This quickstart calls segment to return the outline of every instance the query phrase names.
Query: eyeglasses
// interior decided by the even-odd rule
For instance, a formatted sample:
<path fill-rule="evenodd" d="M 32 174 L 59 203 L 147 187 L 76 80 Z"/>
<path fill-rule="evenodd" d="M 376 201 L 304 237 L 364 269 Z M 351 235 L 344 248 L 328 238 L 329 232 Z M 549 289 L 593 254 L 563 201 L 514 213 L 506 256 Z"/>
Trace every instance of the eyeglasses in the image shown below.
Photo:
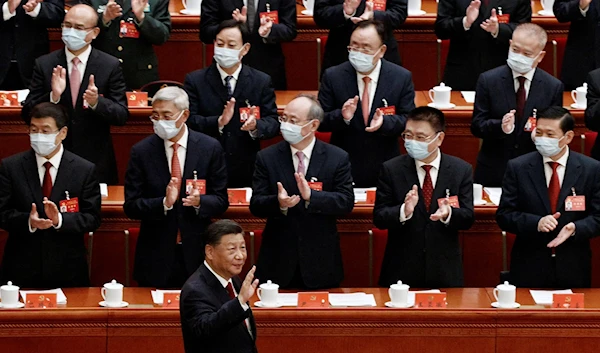
<path fill-rule="evenodd" d="M 408 133 L 402 133 L 401 136 L 403 140 L 416 140 L 420 142 L 428 142 L 438 134 L 440 132 L 436 132 L 435 134 L 429 136 L 419 135 L 415 135 Z"/>
<path fill-rule="evenodd" d="M 87 30 L 95 28 L 95 26 L 91 27 L 85 27 L 82 25 L 77 25 L 73 26 L 73 24 L 64 22 L 61 24 L 61 28 L 64 29 L 66 28 L 69 29 L 73 28 L 77 30 Z"/>
<path fill-rule="evenodd" d="M 178 119 L 181 113 L 182 112 L 170 115 L 161 115 L 157 113 L 154 113 L 148 117 L 152 120 L 174 120 Z"/>
<path fill-rule="evenodd" d="M 297 119 L 293 118 L 288 118 L 284 116 L 279 116 L 278 119 L 280 123 L 289 123 L 293 125 L 301 125 L 303 126 L 311 122 L 311 120 L 307 121 L 298 121 Z"/>
<path fill-rule="evenodd" d="M 356 52 L 360 52 L 364 54 L 371 55 L 375 54 L 378 50 L 378 49 L 376 50 L 364 48 L 355 47 L 351 46 L 347 46 L 348 53 L 353 51 Z"/>
<path fill-rule="evenodd" d="M 36 128 L 33 127 L 29 129 L 29 134 L 35 134 L 39 133 L 40 134 L 49 135 L 54 134 L 60 131 L 60 129 L 55 131 L 47 131 L 39 130 Z"/>

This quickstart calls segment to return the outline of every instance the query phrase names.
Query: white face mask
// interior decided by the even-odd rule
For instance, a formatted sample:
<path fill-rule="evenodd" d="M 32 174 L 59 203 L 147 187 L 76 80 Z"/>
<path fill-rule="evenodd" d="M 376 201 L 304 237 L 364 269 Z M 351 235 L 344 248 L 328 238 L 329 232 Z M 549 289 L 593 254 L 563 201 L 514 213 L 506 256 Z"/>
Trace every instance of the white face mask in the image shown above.
<path fill-rule="evenodd" d="M 410 157 L 417 160 L 423 160 L 429 157 L 435 150 L 431 151 L 432 152 L 428 151 L 428 147 L 436 140 L 440 133 L 438 132 L 435 136 L 431 141 L 427 142 L 418 141 L 414 139 L 410 140 L 405 140 L 405 148 Z"/>
<path fill-rule="evenodd" d="M 214 46 L 214 54 L 213 56 L 218 65 L 224 68 L 230 68 L 234 66 L 240 62 L 239 54 L 243 48 L 238 50 Z"/>
<path fill-rule="evenodd" d="M 524 74 L 527 73 L 533 69 L 533 65 L 539 54 L 532 58 L 524 56 L 524 55 L 516 53 L 509 49 L 509 52 L 507 61 L 507 65 L 514 71 L 520 74 Z"/>
<path fill-rule="evenodd" d="M 179 133 L 183 126 L 183 124 L 179 127 L 177 127 L 177 123 L 183 114 L 182 110 L 177 119 L 173 120 L 157 120 L 151 119 L 153 123 L 154 132 L 161 138 L 165 140 L 168 140 L 174 137 Z"/>
<path fill-rule="evenodd" d="M 305 139 L 310 133 L 304 136 L 303 137 L 301 131 L 304 127 L 309 125 L 312 121 L 302 126 L 296 125 L 286 122 L 280 122 L 280 130 L 284 139 L 292 145 L 299 143 Z"/>
<path fill-rule="evenodd" d="M 62 40 L 69 50 L 76 51 L 82 48 L 89 43 L 86 42 L 86 37 L 91 31 L 80 30 L 73 28 L 62 28 Z"/>
<path fill-rule="evenodd" d="M 372 71 L 376 64 L 373 64 L 373 60 L 376 54 L 376 53 L 371 55 L 367 54 L 357 51 L 351 50 L 349 53 L 349 60 L 351 64 L 357 72 L 362 73 L 366 73 Z"/>
<path fill-rule="evenodd" d="M 31 146 L 35 153 L 40 156 L 45 157 L 51 154 L 55 150 L 58 145 L 56 143 L 56 138 L 60 132 L 58 130 L 57 132 L 50 134 L 34 133 L 30 133 L 30 140 Z"/>
<path fill-rule="evenodd" d="M 545 157 L 551 157 L 556 155 L 560 153 L 565 146 L 561 148 L 559 145 L 560 141 L 566 136 L 564 136 L 559 139 L 558 138 L 542 137 L 535 137 L 534 142 L 536 148 L 541 155 Z"/>

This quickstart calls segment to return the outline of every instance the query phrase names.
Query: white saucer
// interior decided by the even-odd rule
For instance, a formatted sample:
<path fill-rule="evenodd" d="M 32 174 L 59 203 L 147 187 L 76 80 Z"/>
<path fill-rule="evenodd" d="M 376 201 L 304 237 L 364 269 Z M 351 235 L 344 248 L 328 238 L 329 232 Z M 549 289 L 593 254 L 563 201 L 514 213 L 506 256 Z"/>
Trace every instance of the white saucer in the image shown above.
<path fill-rule="evenodd" d="M 544 10 L 540 10 L 539 12 L 538 10 L 538 15 L 543 16 L 548 16 L 553 17 L 555 16 L 553 12 L 552 11 Z"/>
<path fill-rule="evenodd" d="M 431 107 L 439 109 L 451 109 L 455 107 L 456 107 L 456 105 L 452 103 L 446 106 L 438 106 L 432 102 L 427 104 L 428 107 Z"/>
<path fill-rule="evenodd" d="M 516 302 L 510 307 L 500 307 L 498 302 L 494 302 L 490 305 L 492 305 L 492 307 L 496 308 L 509 309 L 513 309 L 518 308 L 522 305 Z"/>
<path fill-rule="evenodd" d="M 121 308 L 126 307 L 130 304 L 128 302 L 122 301 L 119 305 L 115 306 L 108 306 L 106 302 L 107 301 L 102 301 L 98 303 L 100 304 L 99 305 L 103 307 L 116 308 Z"/>
<path fill-rule="evenodd" d="M 582 110 L 586 109 L 585 107 L 581 107 L 576 103 L 572 103 L 570 106 L 571 108 L 576 109 L 582 109 Z"/>
<path fill-rule="evenodd" d="M 18 304 L 8 305 L 3 305 L 0 301 L 0 308 L 12 309 L 13 308 L 22 308 L 26 305 L 24 303 L 20 302 L 16 303 Z"/>
<path fill-rule="evenodd" d="M 278 308 L 283 306 L 283 303 L 279 302 L 275 305 L 266 305 L 261 302 L 262 301 L 258 301 L 253 304 L 257 307 L 268 308 Z"/>
<path fill-rule="evenodd" d="M 309 16 L 313 16 L 313 12 L 309 10 L 305 9 L 306 10 L 302 10 L 301 13 L 303 15 Z"/>
<path fill-rule="evenodd" d="M 181 12 L 180 13 L 185 15 L 200 16 L 201 12 L 200 11 L 194 12 L 196 11 L 191 11 L 188 9 L 183 9 L 179 11 Z"/>
<path fill-rule="evenodd" d="M 418 16 L 426 14 L 426 11 L 422 10 L 420 10 L 416 12 L 408 12 L 408 16 Z"/>
<path fill-rule="evenodd" d="M 401 305 L 395 305 L 390 301 L 389 301 L 385 303 L 386 308 L 387 307 L 394 308 L 409 308 L 414 306 L 414 304 L 408 304 L 400 306 Z"/>

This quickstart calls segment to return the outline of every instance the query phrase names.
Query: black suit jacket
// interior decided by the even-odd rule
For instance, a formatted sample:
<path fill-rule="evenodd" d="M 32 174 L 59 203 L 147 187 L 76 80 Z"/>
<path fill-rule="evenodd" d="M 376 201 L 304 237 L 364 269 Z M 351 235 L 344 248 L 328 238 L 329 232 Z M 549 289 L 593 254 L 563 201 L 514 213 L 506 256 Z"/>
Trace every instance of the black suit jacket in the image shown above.
<path fill-rule="evenodd" d="M 482 1 L 478 17 L 469 30 L 465 31 L 462 21 L 471 0 L 440 0 L 438 5 L 437 16 L 435 23 L 435 33 L 439 39 L 450 39 L 450 45 L 443 77 L 443 82 L 455 90 L 465 90 L 474 91 L 479 74 L 505 64 L 508 55 L 509 41 L 512 37 L 512 33 L 518 24 L 531 21 L 532 10 L 530 0 L 489 0 L 488 5 L 485 5 L 486 1 Z M 502 7 L 503 14 L 510 14 L 510 22 L 506 24 L 500 24 L 497 39 L 480 27 L 481 23 L 490 17 L 492 8 L 497 8 Z"/>
<path fill-rule="evenodd" d="M 59 207 L 59 202 L 66 199 L 66 190 L 72 199 L 77 197 L 79 202 L 79 213 L 62 213 L 62 225 L 60 229 L 51 228 L 30 233 L 28 223 L 32 206 L 35 202 L 40 218 L 47 218 L 44 212 L 42 189 L 35 154 L 32 149 L 4 159 L 0 167 L 0 227 L 9 233 L 3 258 L 0 278 L 3 284 L 9 280 L 22 287 L 41 288 L 72 287 L 89 287 L 88 270 L 84 240 L 84 233 L 95 231 L 100 225 L 100 211 L 101 199 L 99 185 L 93 164 L 65 150 L 63 154 L 49 199 Z"/>
<path fill-rule="evenodd" d="M 287 89 L 285 65 L 285 58 L 281 47 L 281 42 L 291 42 L 297 35 L 296 1 L 292 0 L 259 0 L 256 10 L 256 17 L 250 40 L 251 48 L 249 52 L 243 59 L 243 63 L 270 75 L 277 90 L 283 90 Z M 223 21 L 232 18 L 232 12 L 236 9 L 241 10 L 244 5 L 243 0 L 204 0 L 201 5 L 200 40 L 207 44 L 212 44 L 216 37 L 219 24 Z M 261 37 L 258 32 L 260 25 L 259 14 L 267 11 L 267 3 L 272 11 L 278 11 L 279 24 L 274 24 L 267 39 Z"/>
<path fill-rule="evenodd" d="M 458 231 L 469 229 L 474 222 L 472 168 L 470 164 L 456 157 L 442 154 L 437 179 L 430 206 L 430 212 L 426 211 L 422 190 L 419 186 L 419 201 L 411 219 L 400 224 L 400 210 L 406 195 L 413 185 L 420 186 L 414 159 L 407 155 L 398 156 L 384 163 L 381 169 L 377 190 L 374 211 L 374 225 L 381 229 L 388 229 L 388 238 L 379 281 L 380 286 L 386 287 L 401 280 L 415 287 L 431 288 L 450 287 L 459 287 L 463 285 L 462 257 L 459 242 Z M 460 208 L 453 208 L 448 226 L 439 221 L 433 222 L 428 218 L 438 210 L 438 199 L 446 197 L 446 190 L 453 196 L 458 196 Z"/>
<path fill-rule="evenodd" d="M 377 172 L 383 162 L 400 154 L 398 139 L 400 135 L 404 130 L 406 119 L 406 114 L 415 108 L 414 101 L 415 96 L 411 73 L 408 70 L 382 59 L 380 76 L 369 116 L 369 125 L 377 108 L 384 107 L 383 98 L 387 101 L 390 106 L 395 106 L 396 114 L 385 116 L 383 126 L 377 131 L 372 133 L 366 132 L 360 101 L 354 116 L 349 125 L 344 122 L 341 111 L 342 106 L 347 100 L 359 95 L 357 80 L 357 73 L 349 62 L 328 69 L 323 76 L 322 82 L 319 92 L 319 99 L 325 112 L 325 118 L 318 130 L 332 132 L 331 143 L 342 148 L 348 152 L 352 166 L 352 174 L 356 187 L 371 187 L 377 184 Z"/>
<path fill-rule="evenodd" d="M 571 90 L 579 87 L 583 83 L 587 73 L 592 70 L 600 67 L 600 29 L 599 25 L 600 17 L 600 4 L 596 1 L 592 1 L 585 16 L 580 13 L 578 0 L 555 0 L 553 8 L 554 14 L 560 23 L 570 22 L 567 41 L 562 64 L 561 79 L 564 83 L 567 90 Z"/>
<path fill-rule="evenodd" d="M 255 321 L 250 308 L 244 312 L 237 298 L 230 299 L 229 294 L 216 277 L 203 263 L 190 277 L 182 287 L 180 306 L 180 312 L 184 343 L 186 353 L 204 352 L 209 353 L 256 353 L 256 328 Z M 233 277 L 232 282 L 238 294 L 241 287 L 241 280 L 237 277 Z M 252 337 L 249 333 L 244 323 L 247 317 L 250 322 Z"/>
<path fill-rule="evenodd" d="M 318 26 L 329 30 L 328 37 L 325 49 L 322 68 L 323 72 L 328 68 L 342 63 L 348 61 L 348 53 L 347 48 L 355 25 L 352 21 L 344 17 L 343 6 L 344 0 L 316 0 L 314 7 L 314 20 Z M 407 0 L 387 0 L 386 11 L 374 11 L 374 19 L 383 22 L 386 28 L 385 41 L 387 48 L 384 58 L 389 61 L 401 65 L 401 60 L 397 42 L 393 35 L 393 31 L 400 28 L 407 18 Z M 362 0 L 356 11 L 355 17 L 359 17 L 363 14 L 366 4 L 366 0 Z"/>
<path fill-rule="evenodd" d="M 496 219 L 501 229 L 516 234 L 516 238 L 511 255 L 510 277 L 511 283 L 519 287 L 556 288 L 579 288 L 591 286 L 591 254 L 589 239 L 600 234 L 600 162 L 570 150 L 564 178 L 559 196 L 557 212 L 561 213 L 556 229 L 549 233 L 541 233 L 537 231 L 538 223 L 541 218 L 551 213 L 550 204 L 542 157 L 539 153 L 533 152 L 512 160 L 508 164 L 503 184 L 501 201 L 496 214 Z M 571 221 L 576 225 L 576 233 L 555 249 L 556 257 L 551 257 L 551 249 L 545 246 L 557 236 L 561 229 Z M 569 212 L 564 209 L 566 197 L 572 194 L 573 187 L 578 195 L 584 195 L 586 199 L 586 210 L 582 212 Z"/>
<path fill-rule="evenodd" d="M 192 207 L 184 207 L 180 200 L 185 197 L 185 182 L 181 183 L 180 197 L 173 209 L 164 214 L 163 201 L 166 194 L 166 188 L 171 178 L 163 140 L 156 135 L 151 135 L 133 146 L 125 178 L 125 197 L 124 210 L 127 216 L 132 219 L 141 220 L 140 232 L 136 249 L 134 272 L 134 278 L 141 283 L 150 283 L 155 287 L 165 287 L 174 261 L 177 233 L 181 233 L 185 266 L 188 275 L 198 268 L 204 256 L 204 243 L 202 237 L 205 230 L 211 222 L 211 218 L 221 216 L 229 206 L 226 185 L 227 175 L 223 151 L 218 141 L 198 132 L 190 131 L 182 180 L 193 179 L 196 170 L 198 179 L 206 179 L 206 194 L 201 196 L 199 212 Z"/>
<path fill-rule="evenodd" d="M 16 10 L 16 15 L 7 21 L 4 21 L 4 17 L 0 13 L 0 83 L 3 82 L 10 66 L 11 60 L 17 60 L 22 81 L 27 87 L 31 79 L 35 59 L 44 54 L 50 52 L 47 27 L 59 27 L 63 20 L 65 15 L 64 8 L 64 0 L 47 0 L 40 3 L 41 7 L 40 11 L 37 17 L 33 18 L 26 13 L 22 6 L 26 4 L 28 0 L 22 0 Z M 1 9 L 8 0 L 0 0 L 0 7 Z"/>
<path fill-rule="evenodd" d="M 100 182 L 111 184 L 118 184 L 116 161 L 110 131 L 110 125 L 125 125 L 129 115 L 125 94 L 125 84 L 122 72 L 117 59 L 96 49 L 92 49 L 86 67 L 75 108 L 72 103 L 70 85 L 67 71 L 67 86 L 60 99 L 59 103 L 65 107 L 69 114 L 69 133 L 64 143 L 67 149 L 95 164 Z M 58 64 L 67 69 L 65 49 L 60 49 L 39 58 L 36 62 L 28 96 L 22 110 L 22 117 L 28 123 L 31 109 L 39 103 L 50 101 L 52 71 Z M 83 107 L 83 95 L 88 85 L 90 73 L 94 75 L 96 85 L 100 96 L 95 110 Z"/>
<path fill-rule="evenodd" d="M 585 111 L 585 124 L 588 129 L 596 132 L 600 131 L 600 68 L 589 72 L 585 81 L 588 85 L 587 98 L 587 107 Z M 600 161 L 600 138 L 597 138 L 591 152 L 591 157 Z"/>
<path fill-rule="evenodd" d="M 271 280 L 283 287 L 289 285 L 298 267 L 306 288 L 325 288 L 338 287 L 343 278 L 343 269 L 340 246 L 340 239 L 337 230 L 336 219 L 351 212 L 354 204 L 354 199 L 348 154 L 336 147 L 317 140 L 314 147 L 306 175 L 306 179 L 316 178 L 318 182 L 322 182 L 323 192 L 312 191 L 309 205 L 302 199 L 295 207 L 288 209 L 287 216 L 283 214 L 279 207 L 277 182 L 281 182 L 289 195 L 300 195 L 294 176 L 294 167 L 290 145 L 283 141 L 258 153 L 253 184 L 253 193 L 250 204 L 250 210 L 254 216 L 267 218 L 267 223 L 262 236 L 262 242 L 257 267 L 257 278 L 264 282 Z"/>
<path fill-rule="evenodd" d="M 277 117 L 277 107 L 275 101 L 275 94 L 269 76 L 246 65 L 242 65 L 233 96 L 236 101 L 233 118 L 223 129 L 223 134 L 218 131 L 218 120 L 227 102 L 227 88 L 223 83 L 215 62 L 209 67 L 186 75 L 184 87 L 190 98 L 190 116 L 186 122 L 191 129 L 210 135 L 220 141 L 226 154 L 228 181 L 228 187 L 247 187 L 251 185 L 256 154 L 260 149 L 260 140 L 274 137 L 279 134 L 279 123 Z M 247 102 L 260 108 L 261 117 L 257 122 L 258 135 L 256 139 L 252 138 L 248 132 L 240 130 L 241 126 L 239 108 L 247 106 Z"/>
<path fill-rule="evenodd" d="M 511 69 L 505 65 L 482 74 L 478 80 L 471 128 L 472 134 L 483 140 L 478 156 L 474 178 L 475 182 L 486 186 L 499 187 L 502 183 L 502 179 L 508 160 L 535 150 L 535 147 L 531 139 L 531 133 L 523 130 L 528 119 L 533 113 L 533 109 L 537 109 L 538 112 L 550 106 L 562 106 L 563 86 L 560 81 L 539 68 L 537 68 L 533 77 L 525 105 L 523 118 L 515 121 L 515 130 L 510 134 L 505 134 L 501 128 L 502 117 L 512 109 L 516 109 L 516 93 Z"/>

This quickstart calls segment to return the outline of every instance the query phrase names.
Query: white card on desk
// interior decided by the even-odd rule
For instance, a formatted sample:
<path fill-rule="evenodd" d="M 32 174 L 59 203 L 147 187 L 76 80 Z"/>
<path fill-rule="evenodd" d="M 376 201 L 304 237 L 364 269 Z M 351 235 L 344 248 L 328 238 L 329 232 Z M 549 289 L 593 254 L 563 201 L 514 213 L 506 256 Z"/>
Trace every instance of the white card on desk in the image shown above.
<path fill-rule="evenodd" d="M 530 293 L 537 305 L 551 305 L 553 302 L 553 294 L 574 294 L 570 288 L 565 290 L 530 290 Z"/>
<path fill-rule="evenodd" d="M 461 94 L 467 103 L 474 103 L 475 99 L 475 92 L 473 91 L 461 91 Z"/>
<path fill-rule="evenodd" d="M 151 293 L 154 304 L 161 305 L 163 304 L 164 294 L 167 293 L 173 293 L 178 294 L 182 291 L 180 290 L 162 290 L 156 289 L 158 290 L 151 290 Z"/>
<path fill-rule="evenodd" d="M 356 293 L 329 293 L 329 301 L 332 306 L 351 307 L 368 306 L 377 306 L 375 299 L 373 294 L 368 294 L 361 292 Z"/>
<path fill-rule="evenodd" d="M 499 205 L 502 193 L 502 188 L 498 187 L 484 187 L 484 189 L 485 193 L 489 196 L 490 200 L 493 204 L 497 206 Z"/>
<path fill-rule="evenodd" d="M 24 302 L 27 302 L 26 298 L 27 294 L 32 293 L 56 293 L 57 295 L 57 304 L 65 304 L 67 303 L 67 299 L 64 293 L 61 288 L 56 288 L 58 289 L 44 290 L 21 290 L 20 293 L 22 297 Z"/>

